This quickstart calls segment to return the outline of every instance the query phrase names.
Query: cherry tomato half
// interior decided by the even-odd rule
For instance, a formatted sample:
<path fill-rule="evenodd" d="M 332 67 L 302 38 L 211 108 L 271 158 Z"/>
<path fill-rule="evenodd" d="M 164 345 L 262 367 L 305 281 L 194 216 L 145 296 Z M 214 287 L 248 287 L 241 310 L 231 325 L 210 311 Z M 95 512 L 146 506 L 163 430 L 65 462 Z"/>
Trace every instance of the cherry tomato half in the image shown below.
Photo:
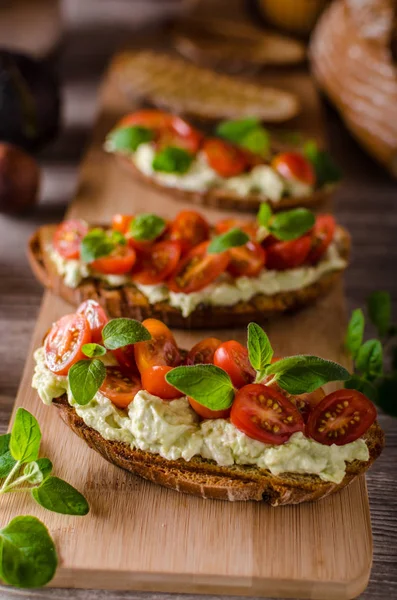
<path fill-rule="evenodd" d="M 248 349 L 234 339 L 221 344 L 216 350 L 214 354 L 214 364 L 228 373 L 234 386 L 240 388 L 252 382 L 255 378 L 255 371 L 250 364 L 248 357 Z"/>
<path fill-rule="evenodd" d="M 175 241 L 162 241 L 152 245 L 150 251 L 141 253 L 138 263 L 133 275 L 133 279 L 139 283 L 144 285 L 157 284 L 162 282 L 171 275 L 176 268 L 180 258 L 181 252 L 181 247 L 179 242 Z"/>
<path fill-rule="evenodd" d="M 242 431 L 248 436 L 264 443 L 279 445 L 287 441 L 293 433 L 304 430 L 304 421 L 297 408 L 279 392 L 262 384 L 251 384 L 243 387 L 237 392 L 232 406 L 230 418 L 235 427 Z"/>
<path fill-rule="evenodd" d="M 195 211 L 186 210 L 180 212 L 176 217 L 170 226 L 169 239 L 180 242 L 181 244 L 182 253 L 188 253 L 191 249 L 209 238 L 210 227 L 205 218 Z"/>
<path fill-rule="evenodd" d="M 103 328 L 109 320 L 104 310 L 99 303 L 92 299 L 88 299 L 79 306 L 76 313 L 84 316 L 87 320 L 89 324 L 91 332 L 91 341 L 95 343 L 102 343 L 102 330 Z"/>
<path fill-rule="evenodd" d="M 128 246 L 118 246 L 110 255 L 99 258 L 90 263 L 91 268 L 103 274 L 126 274 L 130 272 L 136 261 L 136 254 L 134 250 Z"/>
<path fill-rule="evenodd" d="M 266 261 L 266 255 L 265 251 L 260 244 L 251 241 L 246 244 L 238 247 L 234 247 L 229 250 L 229 255 L 230 261 L 228 267 L 228 271 L 235 277 L 245 276 L 248 277 L 255 277 L 263 268 Z"/>
<path fill-rule="evenodd" d="M 174 367 L 179 365 L 181 361 L 180 353 L 173 335 L 168 327 L 160 321 L 155 319 L 145 319 L 142 324 L 148 329 L 152 337 L 150 340 L 134 344 L 134 353 L 137 366 L 141 374 L 150 367 L 155 366 L 162 365 Z"/>
<path fill-rule="evenodd" d="M 223 177 L 228 177 L 237 176 L 247 169 L 248 165 L 248 161 L 244 152 L 237 147 L 220 139 L 214 138 L 209 138 L 204 141 L 202 150 L 207 161 L 210 167 L 220 175 Z"/>
<path fill-rule="evenodd" d="M 230 414 L 231 408 L 223 410 L 217 410 L 219 411 L 212 410 L 202 405 L 189 396 L 188 400 L 190 405 L 197 414 L 204 419 L 216 419 L 220 418 L 227 419 Z"/>
<path fill-rule="evenodd" d="M 169 280 L 168 285 L 171 291 L 187 294 L 198 291 L 204 288 L 214 281 L 218 276 L 226 270 L 229 262 L 229 256 L 227 252 L 216 254 L 208 254 L 207 251 L 210 241 L 206 241 L 193 248 L 180 263 L 171 279 Z"/>
<path fill-rule="evenodd" d="M 306 261 L 312 264 L 318 262 L 321 257 L 325 254 L 335 235 L 336 223 L 334 217 L 329 214 L 324 214 L 318 216 L 311 232 L 311 248 Z"/>
<path fill-rule="evenodd" d="M 308 437 L 315 439 L 318 442 L 327 445 L 343 445 L 354 441 L 361 437 L 374 422 L 376 418 L 377 414 L 375 406 L 368 398 L 358 391 L 350 389 L 340 389 L 326 396 L 313 410 L 310 414 L 308 419 L 306 431 Z"/>
<path fill-rule="evenodd" d="M 206 338 L 194 345 L 189 352 L 186 358 L 186 365 L 205 364 L 213 364 L 214 360 L 214 354 L 217 349 L 222 343 L 218 338 L 210 337 L 211 338 Z"/>
<path fill-rule="evenodd" d="M 124 374 L 118 367 L 106 367 L 106 377 L 99 391 L 112 402 L 116 406 L 122 409 L 127 407 L 133 400 L 136 394 L 143 388 L 139 376 L 129 375 Z"/>
<path fill-rule="evenodd" d="M 131 215 L 127 215 L 118 213 L 112 216 L 112 229 L 121 233 L 124 235 L 128 232 L 131 223 L 134 217 Z"/>
<path fill-rule="evenodd" d="M 245 221 L 238 219 L 230 218 L 219 221 L 215 224 L 215 231 L 217 234 L 221 234 L 225 233 L 231 229 L 238 228 L 245 232 L 249 236 L 252 241 L 256 241 L 257 234 L 258 230 L 258 226 L 255 222 L 251 221 Z"/>
<path fill-rule="evenodd" d="M 80 246 L 82 240 L 88 232 L 88 226 L 81 220 L 74 219 L 62 222 L 57 228 L 54 234 L 53 243 L 55 249 L 62 257 L 69 259 L 77 259 L 80 255 Z"/>
<path fill-rule="evenodd" d="M 293 180 L 310 185 L 315 185 L 315 173 L 312 165 L 300 152 L 287 152 L 276 155 L 273 159 L 271 165 L 281 176 L 288 180 Z"/>
<path fill-rule="evenodd" d="M 67 375 L 70 367 L 80 360 L 86 358 L 82 351 L 82 346 L 87 343 L 91 343 L 91 333 L 90 326 L 87 320 L 83 315 L 71 314 L 64 316 L 55 323 L 53 325 L 44 342 L 45 354 L 45 361 L 49 370 L 58 375 Z"/>
<path fill-rule="evenodd" d="M 282 270 L 296 268 L 304 263 L 309 253 L 311 245 L 311 238 L 308 234 L 295 240 L 285 241 L 279 241 L 266 247 L 266 265 L 268 269 Z"/>
<path fill-rule="evenodd" d="M 168 383 L 165 378 L 166 374 L 174 368 L 163 365 L 155 365 L 144 370 L 141 375 L 143 388 L 152 395 L 157 396 L 165 400 L 171 400 L 182 397 L 184 394 Z"/>
<path fill-rule="evenodd" d="M 138 374 L 138 370 L 135 359 L 134 344 L 130 344 L 114 350 L 112 350 L 113 357 L 114 356 L 118 363 L 119 367 L 122 372 L 128 376 L 131 374 L 135 375 Z"/>

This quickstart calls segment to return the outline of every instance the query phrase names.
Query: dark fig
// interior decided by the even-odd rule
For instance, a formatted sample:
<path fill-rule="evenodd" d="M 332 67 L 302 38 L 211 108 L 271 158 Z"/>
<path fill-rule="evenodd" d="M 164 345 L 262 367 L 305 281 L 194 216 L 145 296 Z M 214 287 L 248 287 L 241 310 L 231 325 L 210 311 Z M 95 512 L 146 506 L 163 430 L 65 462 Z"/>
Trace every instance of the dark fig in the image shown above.
<path fill-rule="evenodd" d="M 22 213 L 32 207 L 37 201 L 40 177 L 40 172 L 39 167 L 35 159 L 19 148 L 10 144 L 4 143 L 0 143 L 0 213 L 18 214 Z"/>
<path fill-rule="evenodd" d="M 30 152 L 39 150 L 47 143 L 53 139 L 58 131 L 60 114 L 60 102 L 59 87 L 57 79 L 48 64 L 26 55 L 0 49 L 0 140 L 18 145 Z"/>

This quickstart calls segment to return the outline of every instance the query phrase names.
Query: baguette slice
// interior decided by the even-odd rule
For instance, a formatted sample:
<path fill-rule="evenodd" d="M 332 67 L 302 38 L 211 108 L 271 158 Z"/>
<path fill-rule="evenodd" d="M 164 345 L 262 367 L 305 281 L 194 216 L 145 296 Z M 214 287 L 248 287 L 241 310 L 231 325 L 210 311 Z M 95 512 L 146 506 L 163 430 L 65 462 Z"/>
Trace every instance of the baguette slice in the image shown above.
<path fill-rule="evenodd" d="M 48 248 L 52 240 L 56 225 L 46 225 L 37 230 L 29 241 L 28 256 L 31 267 L 37 279 L 46 287 L 75 307 L 88 298 L 95 299 L 103 306 L 110 318 L 127 317 L 142 320 L 151 317 L 159 319 L 172 328 L 204 329 L 246 326 L 250 321 L 261 322 L 267 319 L 312 303 L 332 289 L 342 275 L 342 271 L 337 271 L 326 274 L 316 282 L 302 289 L 289 292 L 283 292 L 270 296 L 259 294 L 248 301 L 239 303 L 230 307 L 199 305 L 186 319 L 180 311 L 166 302 L 161 302 L 151 305 L 143 294 L 133 286 L 124 286 L 120 288 L 108 288 L 104 282 L 92 279 L 85 280 L 76 289 L 66 286 L 49 255 Z M 348 259 L 350 250 L 350 237 L 346 230 L 339 228 L 340 236 L 340 253 L 343 258 Z"/>
<path fill-rule="evenodd" d="M 322 481 L 317 475 L 305 475 L 293 473 L 286 473 L 276 476 L 267 471 L 254 466 L 243 466 L 221 467 L 212 461 L 194 456 L 191 461 L 180 460 L 166 460 L 159 455 L 131 448 L 125 443 L 105 440 L 98 432 L 85 424 L 68 402 L 65 395 L 53 402 L 65 423 L 92 448 L 113 464 L 155 483 L 177 491 L 206 498 L 234 501 L 263 501 L 273 506 L 302 503 L 321 499 L 345 487 L 357 477 L 366 471 L 380 454 L 384 445 L 384 435 L 378 424 L 374 423 L 366 433 L 365 437 L 371 458 L 366 462 L 356 460 L 347 464 L 346 474 L 342 482 L 338 484 Z"/>

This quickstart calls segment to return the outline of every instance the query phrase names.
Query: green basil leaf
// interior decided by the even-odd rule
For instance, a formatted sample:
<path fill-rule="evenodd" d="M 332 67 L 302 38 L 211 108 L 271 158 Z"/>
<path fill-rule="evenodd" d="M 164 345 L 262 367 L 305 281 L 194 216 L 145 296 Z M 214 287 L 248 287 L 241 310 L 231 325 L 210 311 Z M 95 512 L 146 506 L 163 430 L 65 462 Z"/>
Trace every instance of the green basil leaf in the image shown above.
<path fill-rule="evenodd" d="M 77 404 L 82 405 L 86 405 L 92 400 L 104 381 L 106 376 L 106 369 L 103 363 L 99 359 L 87 360 L 84 359 L 79 361 L 71 367 L 68 373 L 68 381 L 71 393 Z"/>
<path fill-rule="evenodd" d="M 239 143 L 252 131 L 260 128 L 260 121 L 255 117 L 248 117 L 243 119 L 233 120 L 227 120 L 220 123 L 216 128 L 215 133 L 219 136 L 227 140 L 235 143 Z"/>
<path fill-rule="evenodd" d="M 335 163 L 329 154 L 325 150 L 321 150 L 315 141 L 312 140 L 305 143 L 303 150 L 306 158 L 310 161 L 314 168 L 316 176 L 316 186 L 321 187 L 326 184 L 336 183 L 342 179 L 342 173 L 340 169 Z"/>
<path fill-rule="evenodd" d="M 152 168 L 156 171 L 170 173 L 175 173 L 182 174 L 186 173 L 189 169 L 193 160 L 193 155 L 187 151 L 179 147 L 169 146 L 155 154 L 152 164 Z"/>
<path fill-rule="evenodd" d="M 381 342 L 376 339 L 372 339 L 365 342 L 359 349 L 356 359 L 356 368 L 367 375 L 369 377 L 373 379 L 379 377 L 383 374 L 383 351 Z"/>
<path fill-rule="evenodd" d="M 239 228 L 233 228 L 225 233 L 218 236 L 214 237 L 208 247 L 207 252 L 210 254 L 216 254 L 221 253 L 229 249 L 234 247 L 238 247 L 246 244 L 250 239 L 248 235 Z"/>
<path fill-rule="evenodd" d="M 358 391 L 362 393 L 372 401 L 372 402 L 377 403 L 378 401 L 378 393 L 377 389 L 374 384 L 356 375 L 352 375 L 350 379 L 344 382 L 344 387 L 348 389 L 353 389 Z"/>
<path fill-rule="evenodd" d="M 26 410 L 22 408 L 18 408 L 15 418 L 11 433 L 10 444 L 10 451 L 14 460 L 22 462 L 28 462 L 36 460 L 39 452 L 41 437 L 41 432 L 38 422 L 34 416 Z"/>
<path fill-rule="evenodd" d="M 257 371 L 258 375 L 257 380 L 262 379 L 265 373 L 265 367 L 270 364 L 274 353 L 269 339 L 263 329 L 255 323 L 249 323 L 248 328 L 248 341 L 247 345 L 248 349 L 249 360 L 253 368 Z"/>
<path fill-rule="evenodd" d="M 397 373 L 395 372 L 390 375 L 384 377 L 376 381 L 375 385 L 376 385 L 378 397 L 376 402 L 379 407 L 387 414 L 392 416 L 397 417 Z"/>
<path fill-rule="evenodd" d="M 307 355 L 298 355 L 282 359 L 266 368 L 266 375 L 273 374 L 280 387 L 292 394 L 297 395 L 313 391 L 325 384 L 332 381 L 344 381 L 350 379 L 350 373 L 343 367 L 335 362 L 323 359 L 319 357 Z"/>
<path fill-rule="evenodd" d="M 130 154 L 136 151 L 140 144 L 150 142 L 154 137 L 153 132 L 147 128 L 139 126 L 127 126 L 129 127 L 117 128 L 110 132 L 106 140 L 105 146 L 108 151 L 126 154 Z"/>
<path fill-rule="evenodd" d="M 11 434 L 5 434 L 0 436 L 0 479 L 4 478 L 10 473 L 14 466 L 16 462 L 14 458 L 13 458 L 9 449 Z"/>
<path fill-rule="evenodd" d="M 348 325 L 345 341 L 345 345 L 351 356 L 355 359 L 362 343 L 364 332 L 365 325 L 365 321 L 363 313 L 361 309 L 355 309 L 352 313 L 352 315 Z"/>
<path fill-rule="evenodd" d="M 272 211 L 270 205 L 267 203 L 261 203 L 257 216 L 257 221 L 260 225 L 264 227 L 268 227 L 269 222 L 271 217 L 272 217 Z"/>
<path fill-rule="evenodd" d="M 108 322 L 103 329 L 102 334 L 104 344 L 108 349 L 113 350 L 132 344 L 143 341 L 147 341 L 151 339 L 151 333 L 138 321 L 133 319 L 123 318 L 117 318 Z"/>
<path fill-rule="evenodd" d="M 299 238 L 310 230 L 313 226 L 315 222 L 315 216 L 310 210 L 303 208 L 298 208 L 296 209 L 280 212 L 272 217 L 268 226 L 270 233 L 280 240 L 287 241 Z"/>
<path fill-rule="evenodd" d="M 79 516 L 85 516 L 89 511 L 89 506 L 87 501 L 81 493 L 65 481 L 57 477 L 50 476 L 44 480 L 40 486 L 32 489 L 31 494 L 36 502 L 45 508 L 53 512 L 64 514 Z"/>
<path fill-rule="evenodd" d="M 243 148 L 248 150 L 253 153 L 264 157 L 268 156 L 270 148 L 270 133 L 261 127 L 260 128 L 254 129 L 248 132 L 238 143 Z"/>
<path fill-rule="evenodd" d="M 386 335 L 390 327 L 391 319 L 391 298 L 389 293 L 381 291 L 378 291 L 371 294 L 368 299 L 367 302 L 368 311 L 371 322 L 375 325 L 378 331 L 378 335 L 382 337 Z"/>
<path fill-rule="evenodd" d="M 82 351 L 85 355 L 86 356 L 92 358 L 96 357 L 103 356 L 107 353 L 106 349 L 102 345 L 94 343 L 87 343 L 82 346 Z"/>
<path fill-rule="evenodd" d="M 51 473 L 52 469 L 52 462 L 47 458 L 40 458 L 36 461 L 34 461 L 27 464 L 24 469 L 24 475 L 29 477 L 28 482 L 32 484 L 39 484 L 43 482 Z"/>
<path fill-rule="evenodd" d="M 115 230 L 111 230 L 113 231 L 109 232 L 109 236 L 112 242 L 116 245 L 126 245 L 127 243 L 126 237 L 120 232 Z"/>
<path fill-rule="evenodd" d="M 166 226 L 165 220 L 154 214 L 146 213 L 148 214 L 140 214 L 131 221 L 130 228 L 130 233 L 133 238 L 139 241 L 153 240 L 162 234 Z"/>
<path fill-rule="evenodd" d="M 20 516 L 15 518 L 4 528 L 0 530 L 0 578 L 9 585 L 26 588 L 32 588 L 44 586 L 53 578 L 57 565 L 57 556 L 55 546 L 46 527 L 36 518 L 31 516 Z"/>
<path fill-rule="evenodd" d="M 168 372 L 166 376 L 166 381 L 183 393 L 192 398 L 204 406 L 212 410 L 223 410 L 230 407 L 234 398 L 234 388 L 229 376 L 223 369 L 211 364 L 200 364 L 192 366 L 183 366 L 177 367 Z"/>
<path fill-rule="evenodd" d="M 107 256 L 114 250 L 115 244 L 106 233 L 106 232 L 100 229 L 93 229 L 84 237 L 81 243 L 80 255 L 83 262 L 88 263 L 92 262 L 100 257 Z"/>

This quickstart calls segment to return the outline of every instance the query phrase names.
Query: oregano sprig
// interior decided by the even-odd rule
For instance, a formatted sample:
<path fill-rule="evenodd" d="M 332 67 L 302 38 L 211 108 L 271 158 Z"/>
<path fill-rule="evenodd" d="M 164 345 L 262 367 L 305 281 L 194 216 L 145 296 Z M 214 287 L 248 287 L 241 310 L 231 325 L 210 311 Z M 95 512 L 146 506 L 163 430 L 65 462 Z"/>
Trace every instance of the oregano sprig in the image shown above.
<path fill-rule="evenodd" d="M 89 231 L 83 239 L 81 243 L 80 254 L 82 261 L 86 263 L 90 263 L 102 257 L 110 255 L 119 245 L 126 245 L 126 238 L 119 231 L 106 231 L 100 228 L 96 228 Z"/>
<path fill-rule="evenodd" d="M 310 231 L 314 225 L 315 221 L 315 217 L 312 211 L 304 208 L 299 208 L 280 212 L 273 214 L 270 206 L 266 203 L 262 203 L 257 214 L 257 221 L 261 228 L 261 235 L 264 237 L 271 235 L 282 241 L 289 241 L 301 237 L 306 233 Z"/>

